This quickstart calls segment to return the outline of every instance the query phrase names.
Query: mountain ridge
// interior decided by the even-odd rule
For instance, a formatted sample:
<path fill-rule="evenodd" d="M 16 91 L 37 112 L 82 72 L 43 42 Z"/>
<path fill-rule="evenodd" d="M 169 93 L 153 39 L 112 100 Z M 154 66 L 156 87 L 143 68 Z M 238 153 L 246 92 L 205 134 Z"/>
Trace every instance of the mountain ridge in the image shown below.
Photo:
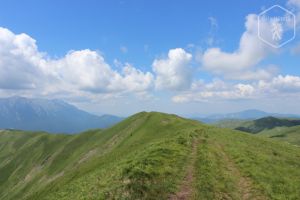
<path fill-rule="evenodd" d="M 101 130 L 91 130 L 75 135 L 36 133 L 17 131 L 0 131 L 0 199 L 11 200 L 35 200 L 104 199 L 167 199 L 182 192 L 182 186 L 186 176 L 192 176 L 188 192 L 191 199 L 242 199 L 245 195 L 251 199 L 297 199 L 300 194 L 300 185 L 297 181 L 300 176 L 300 159 L 300 149 L 291 145 L 237 131 L 226 129 L 221 129 L 177 116 L 158 112 L 140 112 L 109 128 Z"/>
<path fill-rule="evenodd" d="M 123 118 L 111 115 L 106 115 L 100 116 L 94 115 L 79 109 L 72 105 L 65 102 L 66 101 L 55 99 L 51 100 L 45 99 L 34 99 L 16 96 L 12 97 L 0 99 L 0 129 L 18 129 L 32 131 L 44 131 L 54 133 L 76 133 L 95 128 L 106 128 L 122 120 Z"/>

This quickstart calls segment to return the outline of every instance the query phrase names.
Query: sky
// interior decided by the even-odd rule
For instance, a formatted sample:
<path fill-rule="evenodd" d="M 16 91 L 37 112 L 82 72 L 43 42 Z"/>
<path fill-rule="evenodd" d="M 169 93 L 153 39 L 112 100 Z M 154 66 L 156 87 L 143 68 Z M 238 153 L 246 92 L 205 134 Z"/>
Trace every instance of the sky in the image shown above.
<path fill-rule="evenodd" d="M 188 0 L 160 1 L 132 0 L 98 0 L 72 1 L 44 0 L 0 1 L 0 97 L 7 97 L 16 95 L 37 98 L 62 99 L 83 109 L 96 114 L 112 114 L 126 116 L 141 111 L 158 111 L 190 116 L 200 116 L 215 113 L 225 113 L 251 109 L 258 109 L 271 112 L 300 114 L 298 103 L 300 99 L 300 38 L 299 34 L 300 14 L 300 0 L 271 1 L 263 0 L 240 1 L 236 0 L 220 1 L 215 0 L 205 1 Z"/>

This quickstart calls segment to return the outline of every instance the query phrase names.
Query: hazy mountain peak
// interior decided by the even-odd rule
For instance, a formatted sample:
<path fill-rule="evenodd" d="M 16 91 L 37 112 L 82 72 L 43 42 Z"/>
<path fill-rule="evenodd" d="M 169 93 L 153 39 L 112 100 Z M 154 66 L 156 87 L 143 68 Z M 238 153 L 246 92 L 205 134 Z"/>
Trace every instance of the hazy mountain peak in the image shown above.
<path fill-rule="evenodd" d="M 93 128 L 105 128 L 112 125 L 121 120 L 120 117 L 108 115 L 102 116 L 97 116 L 81 110 L 70 104 L 62 100 L 56 99 L 51 100 L 35 98 L 28 98 L 17 96 L 5 98 L 0 98 L 0 129 L 17 129 L 38 131 L 39 130 L 51 132 L 60 132 L 73 133 L 82 131 Z"/>

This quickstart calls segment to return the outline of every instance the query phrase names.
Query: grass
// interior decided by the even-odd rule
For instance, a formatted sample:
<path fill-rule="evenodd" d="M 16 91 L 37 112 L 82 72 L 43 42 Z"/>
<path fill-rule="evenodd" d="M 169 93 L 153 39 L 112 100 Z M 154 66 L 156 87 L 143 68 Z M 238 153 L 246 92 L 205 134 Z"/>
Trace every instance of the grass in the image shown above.
<path fill-rule="evenodd" d="M 233 179 L 236 177 L 230 175 L 227 171 L 226 164 L 222 158 L 221 152 L 216 148 L 214 142 L 210 140 L 209 135 L 206 130 L 201 133 L 201 140 L 200 145 L 198 149 L 198 159 L 196 165 L 196 173 L 197 177 L 196 188 L 196 192 L 195 199 L 221 199 L 222 197 L 227 198 L 236 199 L 237 195 L 237 190 L 234 184 L 235 180 Z"/>
<path fill-rule="evenodd" d="M 216 122 L 211 124 L 212 125 L 213 125 L 220 128 L 225 128 L 234 129 L 238 127 L 245 126 L 249 125 L 251 122 L 251 120 L 247 120 L 233 119 L 223 119 L 225 120 L 220 120 Z"/>
<path fill-rule="evenodd" d="M 192 142 L 197 140 L 196 162 L 194 164 L 193 192 L 192 199 L 247 199 L 255 198 L 268 199 L 297 199 L 300 195 L 300 149 L 291 145 L 277 142 L 267 138 L 261 138 L 235 131 L 207 126 L 195 121 L 181 118 L 177 116 L 154 112 L 150 113 L 141 112 L 108 129 L 102 130 L 92 130 L 76 135 L 54 135 L 43 133 L 34 133 L 18 131 L 0 131 L 0 199 L 15 200 L 95 199 L 166 199 L 180 190 L 181 182 L 184 178 L 192 149 Z"/>
<path fill-rule="evenodd" d="M 241 126 L 234 128 L 237 130 L 238 130 L 255 134 L 263 131 L 273 129 L 277 127 L 291 127 L 295 126 L 300 125 L 300 120 L 298 119 L 289 119 L 270 117 L 265 117 L 263 118 L 251 121 L 248 121 L 241 125 Z"/>
<path fill-rule="evenodd" d="M 221 131 L 216 134 L 212 134 L 212 139 L 222 141 L 224 146 L 224 150 L 234 161 L 244 176 L 250 178 L 252 182 L 253 189 L 258 191 L 268 199 L 297 199 L 300 195 L 300 161 L 300 152 L 298 148 L 288 144 L 282 143 L 268 139 L 262 139 L 251 135 L 243 134 L 238 132 L 228 133 Z"/>
<path fill-rule="evenodd" d="M 300 126 L 295 126 L 293 127 L 277 127 L 273 129 L 260 132 L 258 135 L 260 136 L 274 139 L 287 142 L 292 144 L 300 146 Z"/>

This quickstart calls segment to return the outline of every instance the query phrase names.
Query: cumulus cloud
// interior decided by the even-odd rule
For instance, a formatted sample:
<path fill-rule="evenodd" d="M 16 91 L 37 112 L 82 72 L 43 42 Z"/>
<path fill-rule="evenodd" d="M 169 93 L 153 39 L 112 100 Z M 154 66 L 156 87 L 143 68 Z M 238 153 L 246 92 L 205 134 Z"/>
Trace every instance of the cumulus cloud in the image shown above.
<path fill-rule="evenodd" d="M 158 59 L 154 60 L 153 65 L 153 70 L 156 75 L 155 85 L 157 89 L 183 90 L 189 88 L 192 80 L 192 70 L 190 66 L 190 63 L 192 59 L 192 55 L 188 53 L 182 48 L 177 48 L 175 49 L 171 49 L 168 54 L 168 58 Z"/>
<path fill-rule="evenodd" d="M 284 95 L 288 93 L 293 94 L 299 93 L 300 91 L 300 77 L 296 76 L 289 75 L 283 76 L 284 75 L 280 75 L 276 77 L 275 77 L 270 81 L 268 82 L 263 80 L 259 81 L 258 86 L 258 87 L 261 91 L 265 93 L 278 94 L 282 94 Z"/>
<path fill-rule="evenodd" d="M 218 48 L 210 48 L 205 51 L 202 56 L 202 64 L 205 69 L 214 73 L 223 75 L 225 78 L 236 79 L 240 78 L 241 75 L 248 79 L 261 79 L 267 76 L 272 76 L 269 70 L 258 70 L 258 74 L 253 68 L 269 54 L 272 50 L 271 48 L 260 40 L 257 35 L 258 35 L 258 16 L 254 14 L 247 15 L 245 26 L 246 30 L 243 34 L 240 40 L 239 47 L 236 51 L 232 52 L 225 52 Z M 270 28 L 270 24 L 262 21 L 261 31 L 263 34 L 267 33 L 268 28 Z M 255 73 L 259 76 L 252 76 L 251 74 Z"/>
<path fill-rule="evenodd" d="M 214 99 L 214 100 L 243 99 L 271 98 L 283 97 L 287 96 L 300 97 L 300 76 L 284 75 L 279 75 L 269 80 L 262 80 L 246 84 L 242 83 L 236 83 L 234 84 L 222 81 L 223 80 L 215 80 L 210 83 L 206 83 L 202 81 L 193 82 L 191 90 L 180 93 L 182 94 L 175 95 L 172 99 L 175 103 L 197 102 L 206 101 Z"/>
<path fill-rule="evenodd" d="M 87 50 L 82 50 L 80 51 L 73 51 L 68 53 L 64 58 L 57 60 L 51 61 L 51 66 L 54 73 L 57 79 L 59 79 L 61 83 L 65 82 L 65 83 L 77 88 L 78 89 L 88 91 L 95 93 L 133 92 L 139 92 L 148 90 L 151 86 L 153 81 L 153 75 L 149 72 L 143 72 L 135 68 L 129 64 L 125 64 L 125 66 L 122 66 L 122 71 L 120 72 L 113 70 L 105 61 L 101 54 L 95 51 Z"/>
<path fill-rule="evenodd" d="M 230 84 L 220 80 L 214 80 L 213 82 L 209 83 L 205 83 L 201 81 L 199 85 L 199 83 L 193 83 L 193 86 L 191 90 L 175 96 L 172 98 L 173 102 L 180 103 L 193 102 L 197 102 L 206 101 L 212 99 L 242 99 L 253 98 L 253 94 L 255 93 L 255 90 L 253 86 L 249 84 L 241 84 L 243 83 L 235 84 Z"/>
<path fill-rule="evenodd" d="M 241 38 L 238 50 L 232 53 L 223 52 L 220 48 L 210 48 L 201 55 L 201 60 L 205 69 L 218 74 L 222 74 L 227 78 L 238 80 L 252 80 L 246 82 L 232 83 L 217 79 L 207 83 L 201 80 L 195 81 L 191 65 L 193 56 L 182 48 L 171 49 L 166 57 L 155 59 L 152 65 L 153 72 L 144 72 L 128 63 L 123 64 L 115 59 L 115 69 L 107 63 L 100 52 L 87 49 L 76 51 L 71 51 L 61 58 L 53 59 L 45 53 L 39 51 L 35 40 L 26 34 L 15 34 L 9 30 L 0 27 L 0 94 L 15 94 L 21 91 L 25 94 L 38 95 L 73 98 L 77 96 L 83 96 L 90 99 L 109 98 L 114 98 L 129 94 L 132 94 L 139 98 L 146 99 L 151 98 L 152 89 L 173 91 L 176 95 L 171 99 L 175 102 L 206 101 L 212 99 L 246 99 L 257 98 L 266 96 L 295 95 L 300 94 L 300 77 L 288 75 L 273 76 L 277 73 L 277 68 L 273 66 L 262 68 L 254 67 L 268 55 L 272 50 L 257 39 L 257 15 L 248 15 L 246 25 L 246 30 Z"/>
<path fill-rule="evenodd" d="M 120 85 L 123 87 L 119 88 L 123 90 L 128 90 L 132 92 L 139 92 L 143 93 L 143 92 L 148 90 L 151 89 L 151 88 L 153 84 L 153 78 L 154 80 L 152 73 L 148 72 L 145 72 L 145 73 L 140 70 L 135 68 L 129 64 L 127 63 L 123 69 L 123 71 L 122 76 L 123 74 L 122 81 L 120 81 L 124 84 Z"/>
<path fill-rule="evenodd" d="M 37 51 L 36 41 L 25 34 L 16 35 L 7 29 L 0 27 L 0 88 L 9 89 L 20 89 L 37 88 L 37 77 L 41 77 L 40 65 L 42 54 Z"/>
<path fill-rule="evenodd" d="M 0 28 L 0 89 L 5 90 L 26 90 L 35 89 L 45 94 L 65 92 L 71 92 L 78 93 L 79 91 L 99 94 L 132 93 L 138 93 L 145 92 L 152 87 L 153 81 L 153 75 L 149 72 L 143 72 L 129 64 L 127 64 L 119 71 L 112 69 L 110 65 L 105 61 L 101 53 L 87 49 L 79 51 L 71 51 L 63 57 L 59 59 L 50 59 L 46 54 L 39 52 L 35 40 L 26 34 L 15 34 L 4 28 Z"/>

